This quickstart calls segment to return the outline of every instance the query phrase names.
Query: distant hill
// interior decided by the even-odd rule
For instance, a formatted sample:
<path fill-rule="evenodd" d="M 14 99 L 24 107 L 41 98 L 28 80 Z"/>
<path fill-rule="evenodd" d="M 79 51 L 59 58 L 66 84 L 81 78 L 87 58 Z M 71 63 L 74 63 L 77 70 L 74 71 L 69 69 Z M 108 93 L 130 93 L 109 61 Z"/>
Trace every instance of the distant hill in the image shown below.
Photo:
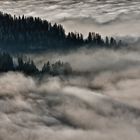
<path fill-rule="evenodd" d="M 90 32 L 87 38 L 85 39 L 84 39 L 82 34 L 78 33 L 70 32 L 67 35 L 62 25 L 54 24 L 53 25 L 49 22 L 47 20 L 43 20 L 38 17 L 28 17 L 22 16 L 16 17 L 18 16 L 12 16 L 9 14 L 4 13 L 0 12 L 0 49 L 10 51 L 20 51 L 24 52 L 37 51 L 51 51 L 58 50 L 67 51 L 72 49 L 76 49 L 86 45 L 90 47 L 108 47 L 106 48 L 114 47 L 116 48 L 121 46 L 122 44 L 121 40 L 117 42 L 113 37 L 106 37 L 104 40 L 101 35 L 93 32 Z"/>

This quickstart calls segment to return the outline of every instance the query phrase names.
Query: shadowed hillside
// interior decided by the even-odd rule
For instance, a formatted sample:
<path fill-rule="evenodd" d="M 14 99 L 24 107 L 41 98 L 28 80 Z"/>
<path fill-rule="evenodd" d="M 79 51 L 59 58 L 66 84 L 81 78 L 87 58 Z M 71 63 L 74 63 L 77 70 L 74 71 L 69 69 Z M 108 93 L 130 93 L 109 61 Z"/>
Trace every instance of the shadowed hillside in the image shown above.
<path fill-rule="evenodd" d="M 70 64 L 65 62 L 66 63 L 64 63 L 60 61 L 56 61 L 56 62 L 52 64 L 48 61 L 46 64 L 45 62 L 41 70 L 38 69 L 33 60 L 28 60 L 24 61 L 23 58 L 19 57 L 12 57 L 10 54 L 6 53 L 0 53 L 0 73 L 11 71 L 13 71 L 22 72 L 27 75 L 32 75 L 45 74 L 54 76 L 59 75 L 67 75 L 71 73 L 72 71 L 71 65 Z"/>
<path fill-rule="evenodd" d="M 2 50 L 15 51 L 26 51 L 24 52 L 33 51 L 42 51 L 47 50 L 51 51 L 56 50 L 62 50 L 64 51 L 78 48 L 86 45 L 92 47 L 109 47 L 107 48 L 114 47 L 116 48 L 122 45 L 121 41 L 117 42 L 112 36 L 111 38 L 107 37 L 103 40 L 102 36 L 96 33 L 92 32 L 91 31 L 86 39 L 84 39 L 82 34 L 70 32 L 66 35 L 65 32 L 64 28 L 60 25 L 56 24 L 56 22 L 53 26 L 51 23 L 46 20 L 41 20 L 40 18 L 26 17 L 25 16 L 19 17 L 14 16 L 14 17 L 9 14 L 5 14 L 1 12 L 0 13 L 0 47 Z"/>

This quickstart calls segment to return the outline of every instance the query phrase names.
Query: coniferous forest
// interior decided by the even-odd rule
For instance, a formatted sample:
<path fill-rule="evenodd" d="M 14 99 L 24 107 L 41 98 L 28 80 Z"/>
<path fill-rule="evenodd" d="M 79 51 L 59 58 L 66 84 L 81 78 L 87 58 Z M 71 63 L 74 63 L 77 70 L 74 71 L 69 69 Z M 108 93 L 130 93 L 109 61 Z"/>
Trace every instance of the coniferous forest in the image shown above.
<path fill-rule="evenodd" d="M 140 140 L 140 47 L 140 0 L 0 0 L 0 140 Z"/>
<path fill-rule="evenodd" d="M 27 75 L 31 75 L 46 74 L 54 76 L 59 75 L 67 75 L 71 73 L 72 71 L 71 65 L 68 63 L 64 63 L 60 61 L 56 61 L 56 62 L 52 64 L 48 61 L 48 62 L 44 64 L 41 70 L 40 71 L 32 60 L 25 61 L 22 57 L 12 57 L 10 54 L 6 53 L 0 53 L 0 72 L 6 72 L 10 71 L 21 72 Z"/>
<path fill-rule="evenodd" d="M 69 32 L 67 35 L 62 25 L 54 24 L 53 25 L 49 22 L 46 20 L 41 20 L 40 18 L 36 17 L 28 17 L 22 16 L 16 17 L 18 16 L 12 16 L 9 14 L 7 14 L 0 12 L 0 48 L 1 50 L 12 51 L 12 52 L 17 51 L 27 52 L 34 51 L 45 51 L 43 50 L 49 51 L 53 51 L 57 50 L 62 51 L 60 50 L 66 51 L 74 49 L 77 49 L 83 46 L 96 47 L 117 48 L 123 45 L 122 41 L 117 41 L 112 37 L 106 37 L 104 40 L 103 38 L 100 34 L 92 32 L 89 32 L 88 37 L 84 39 L 83 35 L 79 33 Z"/>

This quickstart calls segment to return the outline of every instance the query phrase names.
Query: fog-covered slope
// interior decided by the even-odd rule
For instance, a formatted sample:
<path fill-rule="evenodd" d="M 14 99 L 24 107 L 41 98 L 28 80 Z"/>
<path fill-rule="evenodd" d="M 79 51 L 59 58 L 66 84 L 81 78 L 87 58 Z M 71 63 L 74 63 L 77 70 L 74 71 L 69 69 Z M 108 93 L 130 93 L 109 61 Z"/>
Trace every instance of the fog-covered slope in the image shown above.
<path fill-rule="evenodd" d="M 139 85 L 140 81 L 140 59 L 139 50 L 135 51 L 125 49 L 116 51 L 112 50 L 98 49 L 100 50 L 82 50 L 75 52 L 64 54 L 53 54 L 29 55 L 39 67 L 43 63 L 50 59 L 51 62 L 58 60 L 63 60 L 69 62 L 72 66 L 73 70 L 77 72 L 68 76 L 62 75 L 53 77 L 48 75 L 41 77 L 34 77 L 26 76 L 21 73 L 15 72 L 1 73 L 0 76 L 0 139 L 5 140 L 14 140 L 16 139 L 25 140 L 85 140 L 89 139 L 102 140 L 111 140 L 140 139 L 140 95 L 139 93 L 140 89 Z"/>
<path fill-rule="evenodd" d="M 12 0 L 0 0 L 0 11 L 17 15 L 35 16 L 55 22 L 63 24 L 67 31 L 81 31 L 84 35 L 91 31 L 99 32 L 97 39 L 94 35 L 94 41 L 91 39 L 93 34 L 86 39 L 82 38 L 83 43 L 90 41 L 91 45 L 96 39 L 100 42 L 104 42 L 99 34 L 107 35 L 124 36 L 125 41 L 134 42 L 130 46 L 117 48 L 115 47 L 94 47 L 84 47 L 65 52 L 53 51 L 48 52 L 44 51 L 39 54 L 38 50 L 33 53 L 22 54 L 25 45 L 18 55 L 16 54 L 12 57 L 4 53 L 1 57 L 0 66 L 1 71 L 0 76 L 0 140 L 140 140 L 140 51 L 139 47 L 140 41 L 139 37 L 140 33 L 140 0 Z M 10 48 L 9 40 L 19 46 L 29 39 L 31 45 L 36 44 L 39 49 L 42 42 L 43 37 L 48 37 L 52 32 L 51 39 L 48 43 L 51 47 L 53 42 L 63 50 L 62 45 L 57 43 L 60 41 L 59 35 L 64 40 L 68 38 L 71 40 L 71 35 L 65 34 L 64 30 L 57 25 L 53 26 L 49 22 L 36 19 L 36 22 L 29 22 L 34 20 L 32 17 L 28 18 L 23 17 L 19 18 L 8 16 L 5 13 L 6 20 L 0 20 L 1 26 L 0 30 L 1 38 L 0 42 L 8 43 Z M 61 73 L 64 64 L 70 68 L 70 72 L 65 74 Z M 51 74 L 52 68 L 55 72 L 60 71 L 60 74 Z M 103 45 L 108 44 L 108 39 L 106 39 Z M 47 36 L 44 35 L 44 30 L 47 30 Z M 64 42 L 67 46 L 71 42 Z M 24 73 L 28 74 L 28 69 L 30 73 L 27 77 Z M 36 27 L 41 25 L 39 31 Z M 127 36 L 134 36 L 134 38 L 130 38 Z M 38 42 L 37 38 L 40 38 L 40 42 Z M 19 66 L 16 70 L 14 66 Z M 35 74 L 33 76 L 33 70 L 35 70 Z M 21 58 L 16 60 L 19 55 Z M 34 33 L 37 29 L 37 35 Z M 26 27 L 27 32 L 23 27 Z M 51 28 L 53 31 L 49 32 Z M 75 33 L 78 38 L 77 32 Z M 61 29 L 61 31 L 56 29 Z M 23 60 L 21 59 L 23 55 Z M 3 15 L 1 14 L 2 19 Z"/>

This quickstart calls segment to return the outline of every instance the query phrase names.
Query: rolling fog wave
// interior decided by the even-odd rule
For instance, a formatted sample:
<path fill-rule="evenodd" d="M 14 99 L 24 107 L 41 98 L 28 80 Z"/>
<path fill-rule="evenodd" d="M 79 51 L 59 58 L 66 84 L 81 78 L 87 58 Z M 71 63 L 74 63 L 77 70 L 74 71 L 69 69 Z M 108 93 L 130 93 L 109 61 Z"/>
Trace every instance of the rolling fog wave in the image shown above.
<path fill-rule="evenodd" d="M 140 81 L 140 59 L 139 51 L 119 50 L 118 51 L 101 49 L 97 50 L 88 50 L 80 50 L 76 52 L 65 54 L 47 54 L 34 56 L 34 55 L 31 56 L 35 62 L 39 66 L 50 58 L 50 61 L 54 61 L 58 59 L 67 61 L 72 64 L 73 70 L 77 73 L 67 76 L 62 75 L 57 77 L 52 77 L 48 75 L 44 75 L 43 77 L 34 77 L 26 76 L 21 73 L 11 72 L 0 74 L 0 139 L 9 140 L 13 140 L 17 139 L 26 140 L 81 140 L 93 139 L 98 140 L 112 140 L 139 139 L 140 137 L 140 97 L 139 93 L 140 89 L 139 85 Z"/>
<path fill-rule="evenodd" d="M 140 109 L 118 100 L 108 95 L 89 89 L 85 87 L 81 88 L 77 86 L 71 86 L 69 82 L 57 77 L 52 78 L 50 77 L 42 79 L 41 81 L 30 77 L 27 77 L 20 73 L 14 73 L 10 72 L 0 76 L 0 89 L 4 89 L 0 92 L 0 138 L 5 140 L 12 140 L 16 139 L 27 140 L 46 140 L 44 139 L 53 140 L 67 140 L 80 139 L 84 140 L 88 139 L 105 140 L 118 139 L 122 140 L 131 138 L 132 139 L 139 138 L 140 127 L 139 118 L 140 113 Z"/>

